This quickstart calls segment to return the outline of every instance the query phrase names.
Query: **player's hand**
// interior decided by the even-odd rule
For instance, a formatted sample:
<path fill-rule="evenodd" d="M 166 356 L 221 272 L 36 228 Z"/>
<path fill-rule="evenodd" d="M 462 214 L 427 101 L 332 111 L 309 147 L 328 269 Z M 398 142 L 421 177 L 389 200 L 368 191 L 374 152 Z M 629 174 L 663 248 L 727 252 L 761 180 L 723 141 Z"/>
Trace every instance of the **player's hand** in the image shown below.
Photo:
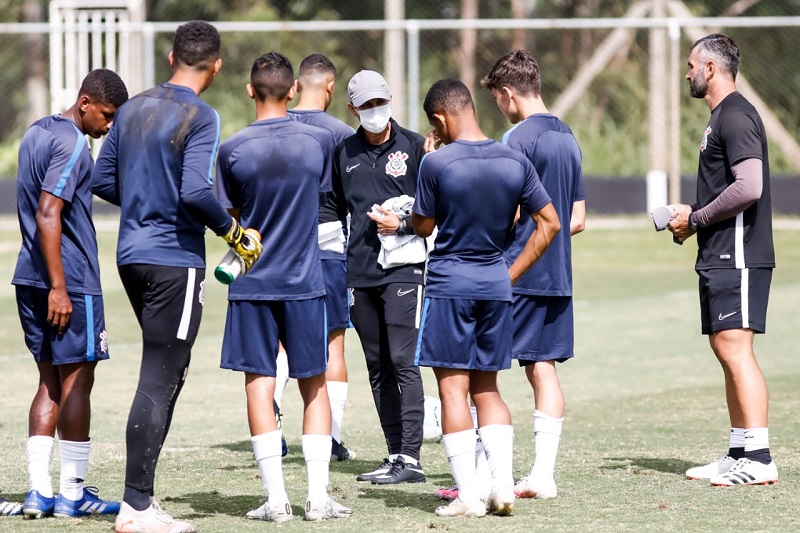
<path fill-rule="evenodd" d="M 679 242 L 683 242 L 694 234 L 688 223 L 688 218 L 692 211 L 691 206 L 683 204 L 673 204 L 666 206 L 671 212 L 672 218 L 667 226 L 667 228 Z"/>
<path fill-rule="evenodd" d="M 49 293 L 48 300 L 48 323 L 52 326 L 58 328 L 58 333 L 61 334 L 66 330 L 73 310 L 71 301 L 65 288 L 56 289 L 52 288 Z"/>
<path fill-rule="evenodd" d="M 442 142 L 436 134 L 434 129 L 426 135 L 423 147 L 425 152 L 427 153 L 435 151 L 440 147 Z"/>
<path fill-rule="evenodd" d="M 394 235 L 397 231 L 400 225 L 400 218 L 392 212 L 378 205 L 373 205 L 373 212 L 368 212 L 367 215 L 370 219 L 376 222 L 378 233 L 384 235 Z"/>

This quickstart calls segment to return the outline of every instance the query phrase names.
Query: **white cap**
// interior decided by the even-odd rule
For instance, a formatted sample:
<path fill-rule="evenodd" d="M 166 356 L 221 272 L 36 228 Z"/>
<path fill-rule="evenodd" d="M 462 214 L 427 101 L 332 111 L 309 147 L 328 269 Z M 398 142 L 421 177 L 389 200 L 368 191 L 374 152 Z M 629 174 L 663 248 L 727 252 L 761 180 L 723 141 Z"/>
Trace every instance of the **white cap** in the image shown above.
<path fill-rule="evenodd" d="M 355 74 L 348 83 L 348 94 L 350 101 L 355 107 L 359 107 L 368 101 L 374 99 L 392 100 L 386 81 L 379 73 L 369 70 L 362 70 Z"/>

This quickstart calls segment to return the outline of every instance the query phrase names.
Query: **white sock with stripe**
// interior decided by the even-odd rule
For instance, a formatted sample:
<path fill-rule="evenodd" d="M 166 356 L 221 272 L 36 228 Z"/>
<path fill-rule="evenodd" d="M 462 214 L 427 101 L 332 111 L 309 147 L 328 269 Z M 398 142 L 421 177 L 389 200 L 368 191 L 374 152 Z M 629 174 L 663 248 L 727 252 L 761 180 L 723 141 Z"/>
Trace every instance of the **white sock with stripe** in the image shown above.
<path fill-rule="evenodd" d="M 30 490 L 36 490 L 42 497 L 53 498 L 52 478 L 51 480 L 50 469 L 55 441 L 53 437 L 43 436 L 33 436 L 28 438 L 26 445 L 26 449 L 27 467 L 29 479 L 29 486 Z"/>
<path fill-rule="evenodd" d="M 267 494 L 270 507 L 276 507 L 288 501 L 288 497 L 285 490 L 284 480 L 282 471 L 281 438 L 281 430 L 277 430 L 251 437 L 254 453 L 262 479 L 262 484 Z"/>
<path fill-rule="evenodd" d="M 513 429 L 512 425 L 492 424 L 479 428 L 478 432 L 483 445 L 491 473 L 492 487 L 514 487 L 512 462 L 513 452 Z"/>
<path fill-rule="evenodd" d="M 90 441 L 81 442 L 60 440 L 59 444 L 60 466 L 60 494 L 67 499 L 74 501 L 80 500 L 83 496 L 83 481 L 85 480 L 88 469 L 88 464 L 90 453 Z"/>
<path fill-rule="evenodd" d="M 492 482 L 491 472 L 485 450 L 481 439 L 477 436 L 476 443 L 475 457 L 476 467 L 476 473 L 479 485 L 483 489 L 481 496 L 483 498 L 488 497 L 491 492 Z M 470 412 L 475 430 L 477 435 L 478 427 L 477 410 L 475 406 L 470 406 Z"/>

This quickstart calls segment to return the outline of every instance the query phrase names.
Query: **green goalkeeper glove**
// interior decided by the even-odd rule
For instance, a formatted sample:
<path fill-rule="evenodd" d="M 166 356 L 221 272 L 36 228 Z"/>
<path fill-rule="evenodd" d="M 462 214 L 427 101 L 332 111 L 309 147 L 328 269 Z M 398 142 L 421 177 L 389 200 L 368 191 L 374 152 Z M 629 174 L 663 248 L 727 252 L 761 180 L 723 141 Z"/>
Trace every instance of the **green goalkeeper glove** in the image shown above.
<path fill-rule="evenodd" d="M 263 250 L 261 242 L 261 237 L 258 231 L 252 228 L 243 230 L 237 221 L 232 218 L 232 224 L 230 230 L 222 237 L 243 261 L 245 266 L 243 274 L 250 270 L 260 256 Z"/>

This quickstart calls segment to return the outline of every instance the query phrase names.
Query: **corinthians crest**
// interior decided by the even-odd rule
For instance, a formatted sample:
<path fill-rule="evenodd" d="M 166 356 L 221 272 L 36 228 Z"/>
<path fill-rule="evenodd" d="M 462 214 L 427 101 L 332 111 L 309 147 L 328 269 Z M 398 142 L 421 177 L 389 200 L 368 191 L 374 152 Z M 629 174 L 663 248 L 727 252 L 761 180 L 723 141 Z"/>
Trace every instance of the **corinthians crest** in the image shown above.
<path fill-rule="evenodd" d="M 711 133 L 713 129 L 709 126 L 705 129 L 704 133 L 700 146 L 700 152 L 704 152 L 707 147 L 708 141 L 708 137 Z"/>
<path fill-rule="evenodd" d="M 387 174 L 395 178 L 406 174 L 407 170 L 406 160 L 409 158 L 408 154 L 400 151 L 396 151 L 388 156 L 388 161 L 385 168 Z"/>

